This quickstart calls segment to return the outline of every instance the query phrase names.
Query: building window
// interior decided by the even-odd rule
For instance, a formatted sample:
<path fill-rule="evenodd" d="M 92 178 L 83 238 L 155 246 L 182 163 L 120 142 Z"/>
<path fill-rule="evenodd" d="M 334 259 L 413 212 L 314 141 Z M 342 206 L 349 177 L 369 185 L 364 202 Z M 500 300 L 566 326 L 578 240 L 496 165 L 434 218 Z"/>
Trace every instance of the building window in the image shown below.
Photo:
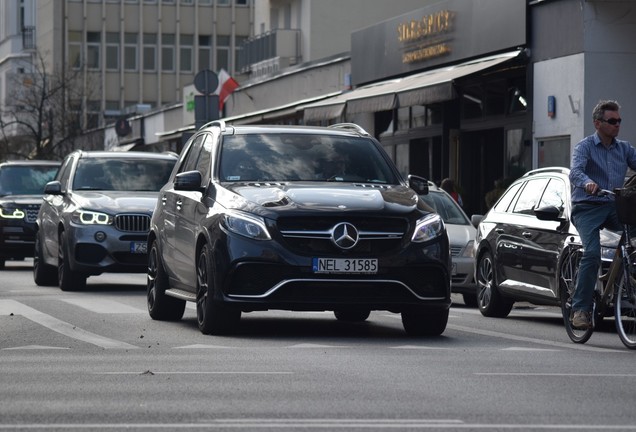
<path fill-rule="evenodd" d="M 87 46 L 87 55 L 86 64 L 89 69 L 100 69 L 100 50 L 101 34 L 98 32 L 87 32 L 86 36 Z"/>
<path fill-rule="evenodd" d="M 217 36 L 216 59 L 217 60 L 216 65 L 217 70 L 226 69 L 224 70 L 230 71 L 230 36 Z"/>
<path fill-rule="evenodd" d="M 155 34 L 145 33 L 143 36 L 143 70 L 153 72 L 151 71 L 156 71 L 156 61 L 157 39 L 157 35 Z"/>
<path fill-rule="evenodd" d="M 106 32 L 106 70 L 119 70 L 119 52 L 120 42 L 119 33 L 111 32 Z"/>
<path fill-rule="evenodd" d="M 68 31 L 68 38 L 69 41 L 68 46 L 68 54 L 69 56 L 68 61 L 70 66 L 74 69 L 79 69 L 82 65 L 82 33 L 77 31 Z"/>
<path fill-rule="evenodd" d="M 397 113 L 397 131 L 405 131 L 409 130 L 410 126 L 410 107 L 404 107 L 402 108 L 398 108 Z"/>
<path fill-rule="evenodd" d="M 179 48 L 180 52 L 180 72 L 192 72 L 193 68 L 192 64 L 193 62 L 193 35 L 180 35 L 180 44 Z"/>
<path fill-rule="evenodd" d="M 86 125 L 86 129 L 94 129 L 99 127 L 100 113 L 100 109 L 101 105 L 100 101 L 87 101 Z"/>
<path fill-rule="evenodd" d="M 549 138 L 538 141 L 538 168 L 557 166 L 570 167 L 570 136 L 566 137 Z"/>
<path fill-rule="evenodd" d="M 211 36 L 207 35 L 200 35 L 198 39 L 199 39 L 199 50 L 198 54 L 199 58 L 199 70 L 208 69 L 213 69 L 212 60 L 212 40 Z"/>
<path fill-rule="evenodd" d="M 161 50 L 162 55 L 161 60 L 162 65 L 161 69 L 165 72 L 175 72 L 175 34 L 163 34 L 161 40 L 162 43 Z"/>
<path fill-rule="evenodd" d="M 137 33 L 124 33 L 124 69 L 127 71 L 137 71 L 138 69 L 137 63 L 138 37 Z"/>

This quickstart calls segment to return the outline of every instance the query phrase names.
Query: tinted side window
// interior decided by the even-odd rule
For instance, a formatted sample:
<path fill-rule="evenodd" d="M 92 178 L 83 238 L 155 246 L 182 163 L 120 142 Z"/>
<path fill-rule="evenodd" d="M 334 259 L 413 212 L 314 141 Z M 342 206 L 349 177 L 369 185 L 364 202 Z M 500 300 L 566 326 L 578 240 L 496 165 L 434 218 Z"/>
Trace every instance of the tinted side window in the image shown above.
<path fill-rule="evenodd" d="M 533 210 L 539 201 L 546 186 L 548 181 L 545 177 L 538 179 L 532 179 L 527 182 L 520 195 L 513 209 L 513 213 L 517 213 L 533 215 Z"/>
<path fill-rule="evenodd" d="M 565 205 L 565 201 L 566 185 L 562 180 L 558 179 L 551 179 L 542 197 L 538 207 L 553 206 L 560 209 L 563 209 Z"/>
<path fill-rule="evenodd" d="M 506 212 L 510 205 L 523 183 L 520 183 L 512 185 L 504 194 L 499 201 L 494 207 L 496 211 L 501 212 Z"/>
<path fill-rule="evenodd" d="M 213 139 L 210 135 L 206 134 L 201 148 L 200 154 L 198 158 L 196 166 L 196 170 L 201 173 L 202 177 L 203 184 L 207 186 L 210 179 L 211 168 L 210 168 Z"/>
<path fill-rule="evenodd" d="M 179 172 L 183 172 L 195 170 L 197 161 L 202 144 L 206 134 L 201 134 L 193 138 L 192 144 L 188 147 L 187 154 L 182 164 L 179 169 Z"/>

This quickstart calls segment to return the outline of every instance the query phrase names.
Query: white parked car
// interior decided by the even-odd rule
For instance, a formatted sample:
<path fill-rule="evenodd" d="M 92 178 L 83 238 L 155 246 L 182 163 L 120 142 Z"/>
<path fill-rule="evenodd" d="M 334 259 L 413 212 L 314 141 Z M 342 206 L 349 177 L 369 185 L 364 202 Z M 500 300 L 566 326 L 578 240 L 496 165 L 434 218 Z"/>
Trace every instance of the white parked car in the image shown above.
<path fill-rule="evenodd" d="M 429 181 L 429 194 L 419 196 L 440 215 L 445 224 L 449 238 L 452 257 L 452 269 L 451 292 L 462 294 L 466 306 L 477 307 L 477 289 L 474 280 L 474 250 L 473 246 L 476 230 L 465 212 L 450 195 L 433 183 Z"/>

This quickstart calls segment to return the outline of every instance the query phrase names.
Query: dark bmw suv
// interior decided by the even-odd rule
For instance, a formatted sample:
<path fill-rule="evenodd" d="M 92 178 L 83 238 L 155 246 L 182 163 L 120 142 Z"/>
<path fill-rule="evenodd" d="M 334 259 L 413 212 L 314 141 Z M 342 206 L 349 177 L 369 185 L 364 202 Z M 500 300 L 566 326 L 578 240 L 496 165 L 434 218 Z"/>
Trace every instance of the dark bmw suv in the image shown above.
<path fill-rule="evenodd" d="M 11 161 L 0 164 L 0 269 L 4 268 L 6 260 L 21 260 L 27 257 L 32 257 L 35 237 L 35 220 L 42 202 L 43 191 L 46 183 L 54 178 L 60 165 L 58 161 L 22 160 L 20 161 Z"/>
<path fill-rule="evenodd" d="M 227 334 L 236 329 L 242 312 L 273 309 L 304 311 L 334 311 L 336 319 L 346 321 L 365 321 L 373 309 L 401 313 L 404 329 L 410 335 L 440 335 L 446 328 L 450 304 L 450 260 L 449 243 L 443 220 L 417 196 L 429 188 L 426 179 L 415 177 L 404 180 L 378 142 L 357 125 L 341 124 L 327 127 L 275 126 L 229 126 L 220 120 L 202 127 L 187 143 L 169 181 L 162 189 L 151 221 L 147 292 L 149 314 L 155 320 L 179 320 L 183 315 L 186 301 L 195 302 L 199 328 L 205 334 Z"/>
<path fill-rule="evenodd" d="M 86 151 L 77 150 L 66 156 L 55 180 L 47 183 L 44 189 L 44 199 L 36 221 L 36 236 L 34 250 L 33 278 L 37 285 L 58 285 L 63 291 L 80 290 L 85 288 L 87 277 L 107 272 L 145 273 L 147 269 L 147 238 L 151 216 L 156 204 L 159 189 L 166 183 L 178 158 L 172 153 Z"/>

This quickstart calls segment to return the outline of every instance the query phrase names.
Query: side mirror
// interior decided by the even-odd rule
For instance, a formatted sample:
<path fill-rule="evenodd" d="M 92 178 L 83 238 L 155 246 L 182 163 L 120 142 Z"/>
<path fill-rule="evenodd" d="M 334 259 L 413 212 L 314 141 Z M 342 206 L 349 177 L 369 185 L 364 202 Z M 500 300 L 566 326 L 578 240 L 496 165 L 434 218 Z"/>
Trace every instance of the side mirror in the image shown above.
<path fill-rule="evenodd" d="M 536 208 L 533 211 L 535 215 L 539 220 L 550 221 L 563 221 L 564 219 L 560 216 L 563 211 L 555 206 L 544 206 L 546 207 Z"/>
<path fill-rule="evenodd" d="M 475 215 L 471 215 L 471 223 L 476 229 L 483 218 L 484 216 L 485 215 L 477 214 L 473 214 Z"/>
<path fill-rule="evenodd" d="M 202 181 L 202 177 L 199 171 L 188 171 L 181 173 L 177 174 L 174 181 L 174 186 L 175 190 L 188 191 L 192 191 L 203 192 L 203 188 L 201 186 Z"/>
<path fill-rule="evenodd" d="M 60 182 L 58 181 L 49 181 L 45 186 L 43 191 L 45 195 L 62 195 L 62 186 Z"/>
<path fill-rule="evenodd" d="M 422 177 L 414 175 L 408 175 L 408 186 L 412 189 L 419 195 L 427 195 L 429 192 L 428 180 Z"/>

